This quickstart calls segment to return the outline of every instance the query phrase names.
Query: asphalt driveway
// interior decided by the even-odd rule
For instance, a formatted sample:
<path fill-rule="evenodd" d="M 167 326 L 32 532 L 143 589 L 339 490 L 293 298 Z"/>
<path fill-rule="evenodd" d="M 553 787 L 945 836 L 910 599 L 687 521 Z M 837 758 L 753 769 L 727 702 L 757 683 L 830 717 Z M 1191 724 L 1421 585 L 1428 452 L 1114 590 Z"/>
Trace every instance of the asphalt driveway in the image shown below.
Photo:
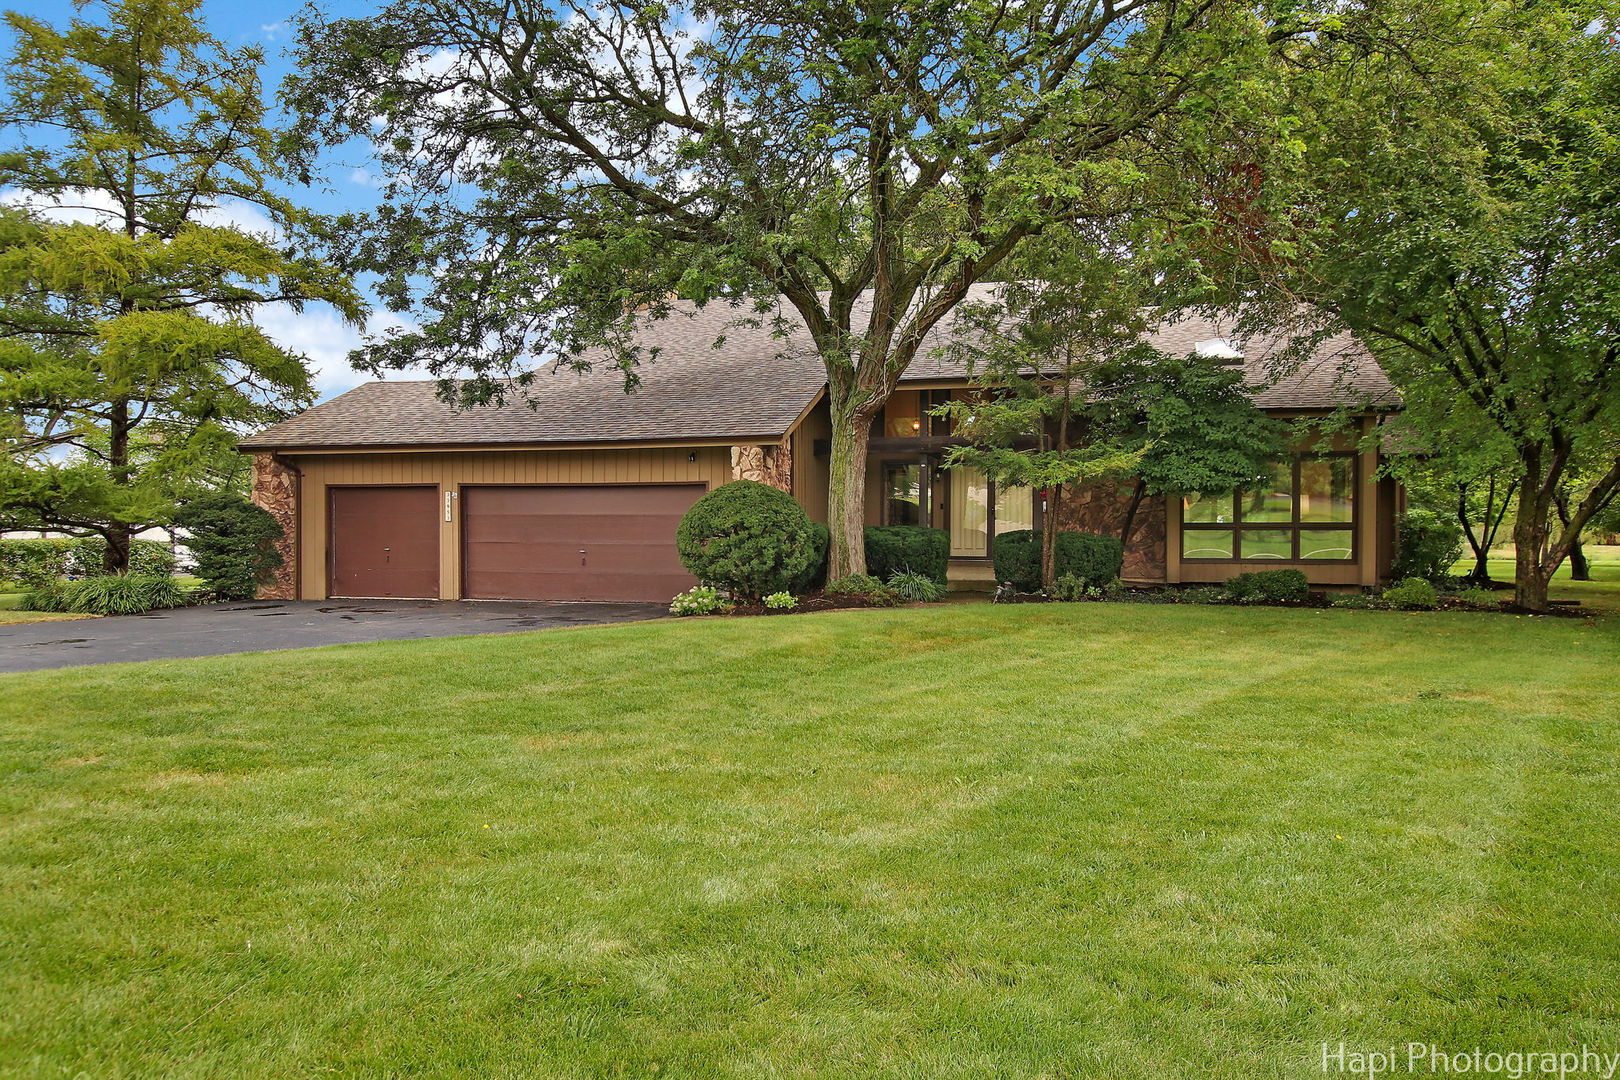
<path fill-rule="evenodd" d="M 0 625 L 0 673 L 105 663 L 182 658 L 349 643 L 499 633 L 644 620 L 668 615 L 666 606 L 654 604 L 533 602 L 527 601 L 376 601 L 257 601 L 176 609 L 134 616 Z"/>

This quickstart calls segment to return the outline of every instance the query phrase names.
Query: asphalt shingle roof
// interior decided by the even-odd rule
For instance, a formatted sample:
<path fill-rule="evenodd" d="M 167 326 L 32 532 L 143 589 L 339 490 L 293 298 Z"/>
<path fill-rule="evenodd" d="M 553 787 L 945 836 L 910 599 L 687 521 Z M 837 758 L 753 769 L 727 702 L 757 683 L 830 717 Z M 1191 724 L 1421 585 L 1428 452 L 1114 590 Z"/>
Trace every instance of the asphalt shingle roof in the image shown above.
<path fill-rule="evenodd" d="M 680 303 L 670 317 L 650 323 L 639 336 L 640 345 L 658 352 L 640 366 L 640 387 L 626 394 L 622 374 L 606 362 L 583 374 L 566 368 L 541 372 L 530 387 L 516 391 L 505 405 L 458 409 L 438 399 L 436 380 L 369 382 L 259 433 L 242 442 L 243 449 L 677 441 L 712 439 L 771 442 L 786 434 L 824 386 L 824 372 L 802 329 L 780 338 L 768 322 L 745 326 L 738 321 L 755 319 L 750 310 L 716 302 L 703 309 Z M 1348 334 L 1332 339 L 1277 379 L 1272 369 L 1288 345 L 1284 338 L 1237 338 L 1229 321 L 1188 317 L 1156 327 L 1148 339 L 1163 351 L 1184 355 L 1201 342 L 1226 337 L 1239 347 L 1262 408 L 1315 411 L 1363 401 L 1393 405 L 1394 390 L 1369 353 Z M 965 370 L 943 355 L 929 355 L 951 339 L 949 319 L 932 334 L 901 382 L 962 378 Z M 980 299 L 991 286 L 976 287 Z"/>

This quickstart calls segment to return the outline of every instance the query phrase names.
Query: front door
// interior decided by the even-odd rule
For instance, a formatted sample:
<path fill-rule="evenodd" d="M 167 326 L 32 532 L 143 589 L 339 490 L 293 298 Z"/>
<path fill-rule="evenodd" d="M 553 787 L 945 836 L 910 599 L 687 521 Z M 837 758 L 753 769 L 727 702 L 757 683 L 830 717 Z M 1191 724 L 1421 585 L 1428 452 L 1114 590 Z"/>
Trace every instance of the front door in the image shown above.
<path fill-rule="evenodd" d="M 1026 487 L 999 488 L 988 480 L 982 471 L 967 467 L 950 469 L 947 521 L 950 538 L 950 554 L 952 558 L 984 558 L 990 556 L 990 538 L 1006 532 L 1033 528 L 1035 519 L 1033 491 Z"/>

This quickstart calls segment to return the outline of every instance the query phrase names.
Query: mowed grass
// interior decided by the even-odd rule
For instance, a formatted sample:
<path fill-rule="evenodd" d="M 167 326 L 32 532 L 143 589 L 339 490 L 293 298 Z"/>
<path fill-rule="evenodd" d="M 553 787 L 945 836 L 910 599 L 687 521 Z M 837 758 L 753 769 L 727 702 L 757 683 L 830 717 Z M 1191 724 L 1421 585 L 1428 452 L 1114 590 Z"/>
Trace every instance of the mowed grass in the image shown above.
<path fill-rule="evenodd" d="M 913 1077 L 1321 1077 L 1321 1042 L 1376 1049 L 1415 1040 L 1461 1051 L 1620 1046 L 1620 627 L 1613 621 L 1311 610 L 983 604 L 897 611 L 658 623 L 47 672 L 1 678 L 0 1074 L 16 1076 Z"/>

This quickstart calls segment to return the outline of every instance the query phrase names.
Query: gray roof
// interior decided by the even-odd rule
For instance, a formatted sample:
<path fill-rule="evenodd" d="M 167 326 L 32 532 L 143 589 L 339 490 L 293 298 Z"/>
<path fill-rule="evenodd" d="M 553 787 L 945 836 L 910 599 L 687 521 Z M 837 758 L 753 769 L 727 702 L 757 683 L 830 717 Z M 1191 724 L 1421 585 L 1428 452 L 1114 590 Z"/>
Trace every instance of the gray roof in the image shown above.
<path fill-rule="evenodd" d="M 637 339 L 650 353 L 639 368 L 640 386 L 626 394 L 622 373 L 605 362 L 582 374 L 567 368 L 545 370 L 504 405 L 458 409 L 439 400 L 435 380 L 367 383 L 246 439 L 243 449 L 433 445 L 605 443 L 723 439 L 760 442 L 781 439 L 816 398 L 826 379 L 802 329 L 781 337 L 768 325 L 739 324 L 754 319 L 750 309 L 715 302 L 702 309 L 681 302 L 669 317 L 649 322 Z M 1162 351 L 1183 355 L 1209 339 L 1229 338 L 1244 352 L 1244 364 L 1262 408 L 1311 411 L 1364 402 L 1394 404 L 1393 388 L 1368 352 L 1348 334 L 1332 339 L 1277 379 L 1273 370 L 1287 346 L 1287 338 L 1238 338 L 1231 333 L 1232 321 L 1193 316 L 1160 325 L 1148 337 Z M 953 334 L 948 322 L 935 330 L 901 382 L 964 378 L 964 368 L 937 352 Z M 975 298 L 982 299 L 992 286 L 976 286 Z"/>

